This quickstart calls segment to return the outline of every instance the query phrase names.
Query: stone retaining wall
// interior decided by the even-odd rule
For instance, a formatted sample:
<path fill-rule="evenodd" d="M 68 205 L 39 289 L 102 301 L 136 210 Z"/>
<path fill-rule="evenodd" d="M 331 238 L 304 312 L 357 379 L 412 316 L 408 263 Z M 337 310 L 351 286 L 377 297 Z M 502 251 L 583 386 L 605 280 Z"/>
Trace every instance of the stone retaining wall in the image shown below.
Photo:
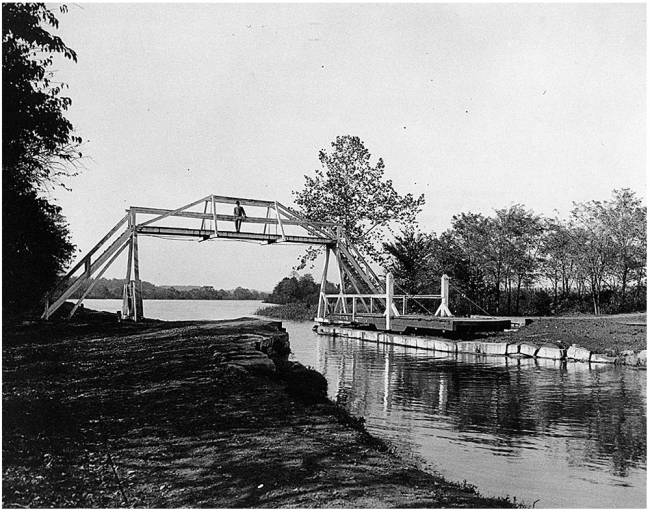
<path fill-rule="evenodd" d="M 540 346 L 524 343 L 502 343 L 475 341 L 459 341 L 421 336 L 387 333 L 376 331 L 363 330 L 331 325 L 319 325 L 317 329 L 318 334 L 357 339 L 392 345 L 397 345 L 454 354 L 478 354 L 494 356 L 527 357 L 574 362 L 578 361 L 596 364 L 621 364 L 635 366 L 647 366 L 647 351 L 643 350 L 639 352 L 627 351 L 616 357 L 592 352 L 584 348 L 573 345 L 567 349 L 552 345 L 544 345 Z"/>

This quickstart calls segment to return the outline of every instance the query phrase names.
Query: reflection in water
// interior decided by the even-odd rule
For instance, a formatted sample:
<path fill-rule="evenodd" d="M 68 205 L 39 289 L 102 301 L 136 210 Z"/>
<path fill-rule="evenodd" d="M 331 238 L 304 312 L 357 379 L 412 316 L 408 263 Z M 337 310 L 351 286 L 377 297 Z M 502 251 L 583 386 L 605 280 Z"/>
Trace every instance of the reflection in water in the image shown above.
<path fill-rule="evenodd" d="M 453 357 L 422 350 L 314 335 L 310 340 L 316 342 L 315 368 L 327 376 L 331 397 L 356 415 L 365 417 L 370 430 L 392 442 L 404 452 L 416 455 L 447 477 L 476 483 L 483 493 L 515 496 L 530 503 L 540 498 L 537 507 L 645 507 L 646 470 L 646 371 L 637 369 L 529 359 L 513 359 L 462 354 Z M 296 338 L 292 336 L 292 347 L 296 348 Z"/>

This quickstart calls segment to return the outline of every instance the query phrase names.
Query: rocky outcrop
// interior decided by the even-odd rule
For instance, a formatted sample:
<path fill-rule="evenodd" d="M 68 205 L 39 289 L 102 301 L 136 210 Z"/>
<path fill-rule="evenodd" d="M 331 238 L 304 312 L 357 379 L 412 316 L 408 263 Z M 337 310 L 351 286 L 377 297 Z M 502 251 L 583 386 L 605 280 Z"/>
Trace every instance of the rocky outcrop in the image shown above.
<path fill-rule="evenodd" d="M 249 334 L 226 336 L 222 336 L 218 343 L 211 345 L 214 350 L 213 357 L 215 364 L 232 369 L 255 373 L 270 374 L 276 372 L 276 363 L 287 359 L 290 353 L 290 344 L 288 335 L 277 321 L 278 332 L 271 332 L 263 334 Z"/>

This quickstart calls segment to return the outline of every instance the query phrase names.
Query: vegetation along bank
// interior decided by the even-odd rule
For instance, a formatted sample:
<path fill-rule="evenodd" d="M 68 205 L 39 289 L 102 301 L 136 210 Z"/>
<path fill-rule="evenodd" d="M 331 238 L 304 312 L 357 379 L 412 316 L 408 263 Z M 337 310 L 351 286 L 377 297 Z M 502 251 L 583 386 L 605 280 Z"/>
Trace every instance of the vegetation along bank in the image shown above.
<path fill-rule="evenodd" d="M 285 320 L 300 321 L 312 321 L 317 315 L 317 307 L 320 290 L 320 284 L 315 282 L 311 274 L 298 275 L 295 271 L 292 276 L 283 278 L 274 288 L 271 294 L 264 301 L 273 304 L 258 309 L 255 313 L 257 315 Z M 326 293 L 338 293 L 338 286 L 328 282 L 326 286 Z"/>
<path fill-rule="evenodd" d="M 317 306 L 308 304 L 293 303 L 279 305 L 267 306 L 257 309 L 255 313 L 256 315 L 284 320 L 299 321 L 312 321 L 317 315 Z"/>
<path fill-rule="evenodd" d="M 287 359 L 288 339 L 277 323 L 249 319 L 215 322 L 167 322 L 117 323 L 114 315 L 86 312 L 74 323 L 32 323 L 3 329 L 3 507 L 36 507 L 119 508 L 123 507 L 172 508 L 199 507 L 224 508 L 258 507 L 301 508 L 471 507 L 490 508 L 514 506 L 510 500 L 481 497 L 470 485 L 449 482 L 397 456 L 389 447 L 367 433 L 362 424 L 326 398 L 326 381 L 321 375 Z"/>

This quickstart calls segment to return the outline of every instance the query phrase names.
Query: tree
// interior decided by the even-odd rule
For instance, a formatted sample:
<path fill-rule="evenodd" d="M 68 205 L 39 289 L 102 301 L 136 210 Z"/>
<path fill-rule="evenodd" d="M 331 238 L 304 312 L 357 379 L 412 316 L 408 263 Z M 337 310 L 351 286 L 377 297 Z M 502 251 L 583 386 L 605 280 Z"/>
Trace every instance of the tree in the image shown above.
<path fill-rule="evenodd" d="M 458 261 L 462 264 L 454 264 L 455 270 L 451 273 L 447 272 L 460 287 L 469 299 L 485 310 L 492 309 L 486 293 L 488 289 L 496 290 L 495 297 L 498 306 L 500 285 L 503 264 L 499 246 L 495 245 L 494 234 L 494 220 L 480 214 L 464 213 L 452 216 L 452 228 L 444 234 L 440 241 L 447 241 L 439 257 Z"/>
<path fill-rule="evenodd" d="M 400 195 L 395 191 L 392 181 L 384 179 L 385 165 L 380 157 L 375 165 L 371 164 L 371 155 L 359 137 L 346 135 L 337 137 L 331 145 L 333 149 L 329 153 L 323 150 L 318 153 L 322 168 L 315 170 L 315 177 L 305 176 L 305 184 L 302 190 L 294 193 L 295 202 L 299 207 L 305 217 L 311 220 L 335 222 L 343 227 L 345 237 L 367 255 L 378 261 L 381 256 L 381 243 L 385 236 L 385 231 L 395 225 L 407 226 L 413 224 L 424 203 L 424 195 L 414 198 L 413 194 Z M 299 268 L 315 257 L 316 252 L 312 249 L 303 260 Z"/>
<path fill-rule="evenodd" d="M 393 273 L 397 285 L 406 293 L 410 295 L 430 293 L 434 282 L 434 277 L 432 273 L 434 268 L 433 255 L 435 235 L 427 235 L 410 226 L 403 229 L 401 233 L 396 236 L 392 242 L 383 244 L 384 249 L 388 254 L 386 269 Z"/>
<path fill-rule="evenodd" d="M 498 260 L 503 262 L 503 271 L 504 287 L 507 291 L 507 313 L 511 314 L 512 284 L 516 283 L 515 300 L 515 313 L 519 314 L 519 305 L 522 285 L 529 285 L 533 283 L 538 266 L 538 252 L 541 247 L 540 241 L 543 230 L 541 218 L 518 203 L 508 208 L 497 210 L 493 227 L 495 235 L 493 245 Z"/>
<path fill-rule="evenodd" d="M 3 3 L 3 160 L 3 311 L 12 315 L 36 304 L 38 300 L 52 285 L 73 254 L 74 246 L 70 243 L 68 227 L 59 207 L 50 203 L 43 195 L 51 184 L 62 184 L 60 179 L 74 173 L 71 165 L 82 155 L 77 151 L 82 139 L 73 134 L 73 127 L 63 114 L 71 104 L 70 98 L 60 95 L 66 86 L 55 82 L 50 68 L 57 53 L 76 61 L 76 54 L 59 39 L 41 26 L 58 27 L 56 16 L 42 4 L 19 4 Z"/>
<path fill-rule="evenodd" d="M 541 244 L 541 267 L 543 276 L 551 282 L 553 289 L 553 309 L 557 311 L 558 305 L 558 292 L 561 291 L 561 297 L 565 299 L 570 289 L 571 278 L 574 273 L 574 258 L 572 252 L 572 235 L 569 227 L 564 221 L 557 219 L 554 220 L 546 219 Z"/>
<path fill-rule="evenodd" d="M 613 264 L 614 252 L 609 234 L 603 221 L 603 204 L 599 201 L 591 201 L 586 203 L 575 203 L 571 215 L 572 249 L 579 273 L 586 277 L 588 281 L 592 298 L 593 310 L 596 315 L 601 314 L 601 295 L 607 273 Z"/>
<path fill-rule="evenodd" d="M 315 282 L 311 274 L 306 274 L 300 277 L 296 272 L 290 277 L 285 277 L 275 286 L 271 295 L 266 298 L 266 302 L 280 304 L 300 303 L 305 304 L 318 304 L 320 292 L 320 285 Z M 326 284 L 326 293 L 336 293 L 337 287 L 328 281 Z"/>
<path fill-rule="evenodd" d="M 641 201 L 630 189 L 613 190 L 611 201 L 605 201 L 600 210 L 600 219 L 606 232 L 608 233 L 613 253 L 614 261 L 611 269 L 614 279 L 614 284 L 618 288 L 619 302 L 619 309 L 625 309 L 626 295 L 630 275 L 643 275 L 646 261 L 647 234 L 646 230 L 647 208 L 642 206 Z"/>

